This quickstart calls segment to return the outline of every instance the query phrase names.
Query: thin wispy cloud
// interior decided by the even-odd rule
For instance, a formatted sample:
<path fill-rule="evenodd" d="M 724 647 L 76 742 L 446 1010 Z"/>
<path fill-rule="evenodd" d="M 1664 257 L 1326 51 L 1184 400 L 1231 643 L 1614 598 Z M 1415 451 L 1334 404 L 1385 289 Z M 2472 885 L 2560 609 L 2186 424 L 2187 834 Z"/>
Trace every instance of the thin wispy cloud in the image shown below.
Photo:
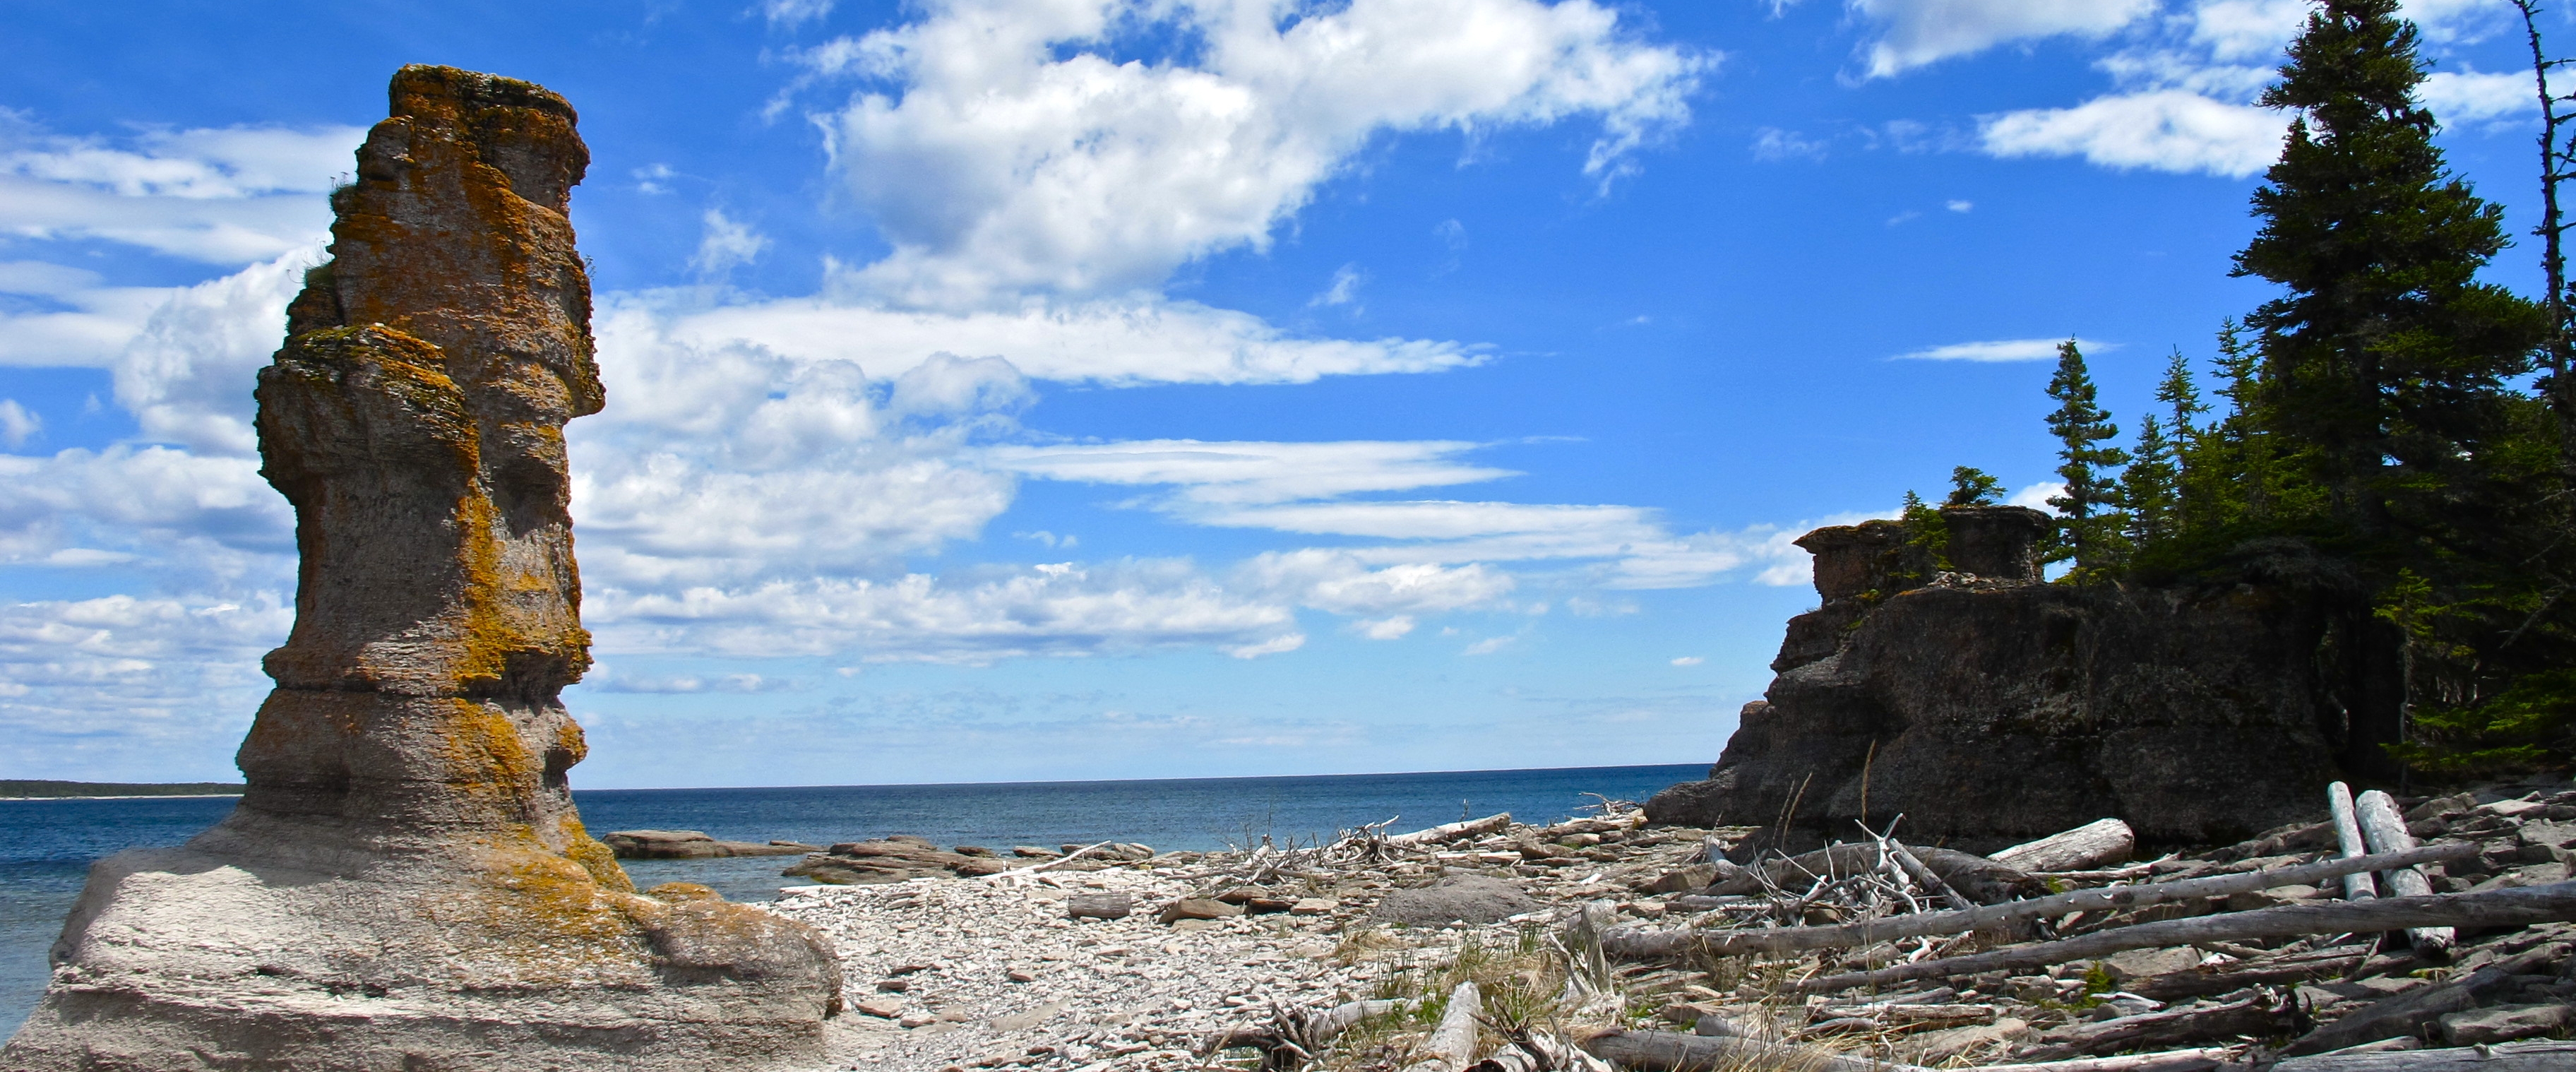
<path fill-rule="evenodd" d="M 1891 360 L 1955 361 L 1974 362 L 2010 362 L 2052 360 L 2056 358 L 2059 346 L 2067 340 L 2063 338 L 1976 341 L 1948 344 L 1896 355 Z M 2120 344 L 2077 339 L 2078 348 L 2087 353 L 2107 352 L 2118 348 Z"/>

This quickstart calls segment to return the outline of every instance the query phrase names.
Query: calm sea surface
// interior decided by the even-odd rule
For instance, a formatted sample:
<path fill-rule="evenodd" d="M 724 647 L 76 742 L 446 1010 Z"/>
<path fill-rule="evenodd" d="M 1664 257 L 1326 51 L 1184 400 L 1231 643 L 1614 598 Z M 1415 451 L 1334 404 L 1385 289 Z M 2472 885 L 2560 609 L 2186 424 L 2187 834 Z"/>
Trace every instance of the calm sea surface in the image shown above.
<path fill-rule="evenodd" d="M 1056 845 L 1116 839 L 1162 849 L 1212 849 L 1259 840 L 1328 836 L 1341 828 L 1396 818 L 1399 832 L 1507 810 L 1523 821 L 1556 821 L 1592 802 L 1585 792 L 1638 801 L 1671 784 L 1704 776 L 1705 764 L 1688 765 L 1298 777 L 899 786 L 576 791 L 584 821 L 593 832 L 648 828 L 701 830 L 719 839 L 825 844 L 896 834 L 916 834 L 942 845 Z M 45 957 L 94 859 L 128 848 L 177 845 L 228 814 L 232 798 L 154 798 L 150 799 L 0 801 L 0 927 L 0 1038 L 14 1031 L 37 1001 L 48 974 Z M 677 879 L 709 884 L 737 901 L 768 900 L 786 881 L 777 875 L 794 857 L 626 862 L 639 888 Z"/>

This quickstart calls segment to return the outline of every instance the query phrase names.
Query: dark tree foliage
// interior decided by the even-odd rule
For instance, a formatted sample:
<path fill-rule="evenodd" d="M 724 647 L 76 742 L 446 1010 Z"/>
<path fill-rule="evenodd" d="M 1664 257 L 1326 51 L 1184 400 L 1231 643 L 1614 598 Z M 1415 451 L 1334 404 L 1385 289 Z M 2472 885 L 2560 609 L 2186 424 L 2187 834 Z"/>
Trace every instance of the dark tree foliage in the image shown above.
<path fill-rule="evenodd" d="M 2115 564 L 2125 543 L 2116 485 L 2106 471 L 2126 463 L 2126 451 L 2107 444 L 2119 431 L 2097 399 L 2097 392 L 2075 340 L 2059 343 L 2059 364 L 2046 393 L 2060 404 L 2047 418 L 2048 429 L 2060 444 L 2058 475 L 2065 486 L 2061 494 L 2046 501 L 2061 514 L 2057 542 L 2051 553 L 2051 561 L 2073 559 L 2075 579 L 2089 580 Z"/>
<path fill-rule="evenodd" d="M 2179 477 L 2178 459 L 2173 442 L 2166 436 L 2156 416 L 2150 413 L 2143 418 L 2129 463 L 2119 479 L 2119 498 L 2126 510 L 2124 537 L 2131 549 L 2150 548 L 2173 537 L 2178 531 Z"/>
<path fill-rule="evenodd" d="M 2263 277 L 2288 291 L 2259 308 L 2246 323 L 2260 335 L 2269 427 L 2297 449 L 2285 460 L 2324 492 L 2331 526 L 2363 555 L 2385 556 L 2451 525 L 2461 482 L 2480 480 L 2484 456 L 2512 426 L 2506 380 L 2524 372 L 2546 325 L 2533 304 L 2473 276 L 2506 245 L 2498 209 L 2450 174 L 2432 139 L 2436 121 L 2414 98 L 2424 76 L 2413 25 L 2396 16 L 2397 0 L 2331 0 L 2312 13 L 2262 104 L 2297 110 L 2282 155 L 2252 199 L 2262 229 L 2236 259 L 2236 274 Z"/>
<path fill-rule="evenodd" d="M 1945 501 L 1944 506 L 1977 506 L 1994 505 L 2001 502 L 2003 489 L 2000 480 L 1975 467 L 1957 466 L 1952 471 L 1952 490 Z"/>
<path fill-rule="evenodd" d="M 2260 231 L 2236 258 L 2235 273 L 2276 283 L 2280 295 L 2220 332 L 2209 405 L 2178 353 L 2155 392 L 2160 412 L 2141 421 L 2133 456 L 2110 444 L 2117 433 L 2073 341 L 2061 345 L 2047 426 L 2060 445 L 2059 530 L 2050 560 L 2074 559 L 2068 582 L 2226 583 L 2258 579 L 2255 550 L 2304 545 L 2335 583 L 2315 596 L 2348 621 L 2385 621 L 2407 689 L 2413 733 L 2400 755 L 2422 772 L 2459 774 L 2567 763 L 2576 758 L 2576 470 L 2573 426 L 2551 403 L 2566 345 L 2548 308 L 2477 278 L 2507 243 L 2499 212 L 2449 171 L 2416 93 L 2426 74 L 2414 26 L 2397 16 L 2397 0 L 2325 0 L 2311 14 L 2263 103 L 2293 112 L 2282 155 L 2252 199 Z M 1916 500 L 1908 518 L 1933 514 Z"/>

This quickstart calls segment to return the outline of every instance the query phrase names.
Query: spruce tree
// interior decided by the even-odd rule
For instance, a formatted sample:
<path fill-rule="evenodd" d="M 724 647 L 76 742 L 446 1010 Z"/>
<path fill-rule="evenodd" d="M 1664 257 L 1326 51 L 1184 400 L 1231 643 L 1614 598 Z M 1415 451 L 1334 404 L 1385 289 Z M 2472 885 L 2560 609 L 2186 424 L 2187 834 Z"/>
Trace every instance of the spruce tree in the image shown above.
<path fill-rule="evenodd" d="M 2159 548 L 2175 535 L 2179 498 L 2177 461 L 2172 441 L 2167 438 L 2155 414 L 2144 415 L 2128 466 L 2121 475 L 2119 497 L 2127 512 L 2124 534 L 2134 554 L 2144 554 Z"/>
<path fill-rule="evenodd" d="M 2452 485 L 2505 429 L 2504 381 L 2524 372 L 2545 325 L 2533 304 L 2473 277 L 2505 244 L 2500 211 L 2451 174 L 2432 140 L 2437 123 L 2415 98 L 2425 74 L 2414 26 L 2397 16 L 2398 0 L 2328 0 L 2309 17 L 2264 105 L 2295 110 L 2283 153 L 2252 200 L 2262 229 L 2236 259 L 2235 274 L 2262 277 L 2287 289 L 2246 320 L 2261 337 L 2268 427 L 2294 449 L 2297 474 L 2319 487 L 2332 529 L 2385 552 L 2439 524 L 2443 496 L 2421 494 L 2428 487 Z"/>
<path fill-rule="evenodd" d="M 2498 752 L 2498 735 L 2546 731 L 2563 757 L 2576 716 L 2575 566 L 2563 528 L 2544 522 L 2559 490 L 2554 420 L 2520 385 L 2551 325 L 2541 308 L 2475 276 L 2507 244 L 2499 211 L 2452 174 L 2432 140 L 2437 125 L 2415 96 L 2426 75 L 2414 26 L 2397 16 L 2397 0 L 2327 0 L 2309 16 L 2264 104 L 2295 112 L 2282 156 L 2252 200 L 2261 231 L 2237 257 L 2235 272 L 2276 282 L 2285 292 L 2247 318 L 2260 358 L 2232 385 L 2243 429 L 2251 527 L 2243 535 L 2292 534 L 2339 558 L 2373 591 L 2372 606 L 2405 635 L 2405 676 L 2417 724 L 2436 747 L 2413 758 L 2447 763 Z"/>
<path fill-rule="evenodd" d="M 2125 520 L 2118 510 L 2117 490 L 2109 471 L 2127 462 L 2127 454 L 2118 447 L 2106 445 L 2119 431 L 2098 403 L 2096 390 L 2075 339 L 2059 344 L 2059 365 L 2045 391 L 2060 406 L 2047 417 L 2047 427 L 2061 444 L 2057 473 L 2064 485 L 2062 493 L 2046 501 L 2060 513 L 2058 541 L 2050 560 L 2073 559 L 2075 579 L 2088 581 L 2117 563 Z"/>
<path fill-rule="evenodd" d="M 1945 501 L 1944 506 L 1978 506 L 1995 505 L 2002 500 L 2002 486 L 2000 480 L 1974 467 L 1956 466 L 1952 474 L 1952 490 Z"/>
<path fill-rule="evenodd" d="M 2189 451 L 2201 431 L 2194 419 L 2210 410 L 2202 400 L 2179 346 L 2171 354 L 2165 376 L 2159 383 L 2155 398 L 2171 407 L 2170 441 L 2165 460 L 2167 471 L 2166 485 L 2172 493 L 2161 536 L 2174 536 L 2194 527 L 2198 515 L 2203 512 L 2202 496 L 2186 480 L 2183 472 Z M 2149 428 L 2142 428 L 2139 451 L 2142 459 L 2145 454 Z"/>

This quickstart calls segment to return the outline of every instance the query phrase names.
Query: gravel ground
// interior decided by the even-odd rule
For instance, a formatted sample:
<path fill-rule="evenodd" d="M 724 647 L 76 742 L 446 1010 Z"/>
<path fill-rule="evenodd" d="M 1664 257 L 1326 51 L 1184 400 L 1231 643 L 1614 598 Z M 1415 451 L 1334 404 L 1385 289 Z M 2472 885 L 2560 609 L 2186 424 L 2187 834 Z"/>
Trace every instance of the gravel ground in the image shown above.
<path fill-rule="evenodd" d="M 830 1023 L 829 1068 L 865 1070 L 1019 1066 L 1092 1069 L 1159 1069 L 1197 1066 L 1193 1043 L 1225 1027 L 1268 1017 L 1270 1008 L 1331 1005 L 1358 997 L 1387 963 L 1372 958 L 1353 966 L 1333 957 L 1337 928 L 1358 913 L 1349 907 L 1328 915 L 1271 914 L 1165 925 L 1153 919 L 1154 908 L 1191 892 L 1184 881 L 1124 869 L 1100 872 L 974 880 L 919 879 L 891 885 L 791 888 L 771 910 L 813 924 L 834 938 L 843 961 L 851 1009 Z M 1118 920 L 1067 919 L 1066 896 L 1085 892 L 1124 892 L 1134 897 L 1138 913 Z"/>

